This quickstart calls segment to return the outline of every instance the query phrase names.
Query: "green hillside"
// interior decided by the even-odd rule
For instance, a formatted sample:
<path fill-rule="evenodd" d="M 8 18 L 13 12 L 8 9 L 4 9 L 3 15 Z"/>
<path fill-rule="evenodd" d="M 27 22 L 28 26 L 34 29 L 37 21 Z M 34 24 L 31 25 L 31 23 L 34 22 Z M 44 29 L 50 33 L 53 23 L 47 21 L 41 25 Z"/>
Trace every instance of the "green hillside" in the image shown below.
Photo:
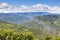
<path fill-rule="evenodd" d="M 5 28 L 8 32 L 8 30 L 12 30 L 16 32 L 31 32 L 34 36 L 40 40 L 41 39 L 45 39 L 45 37 L 46 37 L 51 34 L 48 34 L 46 31 L 46 33 L 36 29 L 32 28 L 25 27 L 20 25 L 14 24 L 8 22 L 0 21 L 0 29 L 3 29 L 3 32 Z"/>
<path fill-rule="evenodd" d="M 54 35 L 58 36 L 59 35 L 60 37 L 60 16 L 58 15 L 45 15 L 43 16 L 37 16 L 32 20 L 28 22 L 22 24 L 25 26 L 25 27 L 37 30 L 39 30 L 40 34 L 41 33 L 40 35 L 43 39 L 45 35 L 45 37 L 48 35 L 53 35 L 54 37 Z M 46 36 L 46 34 L 47 34 L 47 35 Z"/>
<path fill-rule="evenodd" d="M 1 29 L 0 31 L 2 37 L 2 35 L 7 35 L 4 33 L 6 29 L 6 32 L 8 34 L 12 32 L 9 32 L 11 30 L 13 31 L 13 35 L 14 35 L 14 33 L 22 33 L 22 34 L 28 32 L 28 33 L 32 33 L 33 36 L 34 37 L 34 40 L 36 39 L 36 40 L 59 40 L 60 39 L 60 16 L 56 16 L 56 15 L 44 15 L 44 16 L 37 16 L 33 20 L 30 21 L 25 23 L 23 23 L 19 25 L 19 24 L 13 24 L 13 23 L 5 22 L 5 21 L 0 21 L 0 29 Z M 22 40 L 25 40 L 25 39 L 22 39 Z M 26 39 L 26 40 L 29 40 L 29 39 Z M 3 40 L 0 38 L 1 40 Z M 11 40 L 13 40 L 13 38 Z M 18 34 L 15 34 L 18 35 Z M 8 35 L 5 38 L 7 37 Z M 15 39 L 18 40 L 18 39 Z M 2 30 L 2 31 L 1 31 Z M 3 33 L 3 34 L 2 34 Z M 27 34 L 26 34 L 27 35 Z M 25 36 L 25 35 L 24 35 Z M 14 37 L 14 36 L 13 37 Z M 5 40 L 5 39 L 4 39 Z M 8 39 L 7 39 L 8 40 Z M 20 40 L 20 39 L 19 39 Z"/>
<path fill-rule="evenodd" d="M 0 33 L 1 33 L 1 30 L 4 31 L 2 32 L 3 34 L 2 35 L 4 35 L 4 33 L 3 32 L 5 32 L 5 30 L 8 32 L 11 30 L 11 31 L 14 31 L 14 32 L 19 33 L 19 32 L 29 32 L 29 33 L 32 33 L 32 34 L 36 32 L 32 32 L 35 31 L 34 29 L 33 30 L 16 24 L 12 24 L 8 22 L 0 21 Z M 36 36 L 34 35 L 37 38 Z M 8 34 L 10 34 L 8 33 Z M 37 31 L 36 31 L 37 32 Z M 18 34 L 17 34 L 18 35 Z M 26 34 L 27 35 L 27 34 Z"/>
<path fill-rule="evenodd" d="M 20 25 L 14 24 L 12 24 L 8 22 L 0 21 L 0 28 L 13 30 L 17 32 L 33 32 L 31 33 L 35 35 L 34 36 L 40 39 L 40 36 L 41 32 L 38 30 L 33 29 L 25 27 Z M 43 35 L 44 34 L 42 34 L 42 35 Z"/>

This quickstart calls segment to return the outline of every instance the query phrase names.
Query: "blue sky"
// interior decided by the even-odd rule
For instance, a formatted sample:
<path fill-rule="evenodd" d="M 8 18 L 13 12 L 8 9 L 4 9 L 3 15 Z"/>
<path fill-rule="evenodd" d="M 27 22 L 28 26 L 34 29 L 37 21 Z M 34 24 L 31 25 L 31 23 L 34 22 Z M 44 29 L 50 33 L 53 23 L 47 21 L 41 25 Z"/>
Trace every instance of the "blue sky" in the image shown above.
<path fill-rule="evenodd" d="M 25 5 L 29 5 L 40 4 L 38 3 L 42 4 L 46 4 L 52 6 L 60 6 L 60 0 L 0 0 L 0 3 L 6 2 L 7 3 L 17 6 L 24 4 Z"/>
<path fill-rule="evenodd" d="M 56 13 L 60 13 L 60 0 L 0 0 L 0 13 L 7 13 L 14 12 L 12 13 L 17 12 L 45 12 Z"/>

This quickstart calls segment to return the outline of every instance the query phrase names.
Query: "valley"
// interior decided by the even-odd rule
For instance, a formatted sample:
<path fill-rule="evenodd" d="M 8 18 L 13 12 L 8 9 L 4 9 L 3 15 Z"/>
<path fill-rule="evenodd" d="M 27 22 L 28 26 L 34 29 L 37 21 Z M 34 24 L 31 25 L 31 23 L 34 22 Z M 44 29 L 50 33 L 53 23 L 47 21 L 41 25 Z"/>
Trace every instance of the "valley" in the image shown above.
<path fill-rule="evenodd" d="M 60 35 L 60 14 L 53 14 L 45 12 L 35 12 L 37 13 L 33 12 L 29 12 L 31 13 L 4 13 L 6 14 L 0 13 L 0 28 L 8 30 L 9 29 L 10 30 L 14 30 L 16 32 L 31 32 L 37 39 L 35 40 L 44 40 L 48 37 L 52 37 L 53 39 L 54 40 L 55 40 L 55 37 L 59 37 L 57 39 L 59 40 L 60 38 L 59 39 Z"/>

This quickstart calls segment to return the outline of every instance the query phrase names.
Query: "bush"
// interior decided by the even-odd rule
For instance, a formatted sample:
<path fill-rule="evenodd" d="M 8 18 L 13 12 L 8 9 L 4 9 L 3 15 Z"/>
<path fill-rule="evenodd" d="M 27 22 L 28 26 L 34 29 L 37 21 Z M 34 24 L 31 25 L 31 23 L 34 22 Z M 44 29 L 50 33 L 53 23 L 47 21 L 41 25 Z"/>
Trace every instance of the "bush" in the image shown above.
<path fill-rule="evenodd" d="M 0 40 L 38 40 L 35 36 L 34 38 L 34 34 L 33 36 L 31 32 L 15 32 L 14 30 L 4 29 L 0 29 Z"/>

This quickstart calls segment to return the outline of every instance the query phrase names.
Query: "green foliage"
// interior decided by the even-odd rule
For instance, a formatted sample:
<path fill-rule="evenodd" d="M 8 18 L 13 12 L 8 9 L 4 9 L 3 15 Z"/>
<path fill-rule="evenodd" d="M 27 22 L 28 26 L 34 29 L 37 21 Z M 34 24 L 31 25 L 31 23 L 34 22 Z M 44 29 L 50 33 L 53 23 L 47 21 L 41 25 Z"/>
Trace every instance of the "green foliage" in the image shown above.
<path fill-rule="evenodd" d="M 48 36 L 44 39 L 47 40 L 60 40 L 60 36 Z"/>
<path fill-rule="evenodd" d="M 46 39 L 44 40 L 51 40 L 51 37 L 46 37 Z"/>
<path fill-rule="evenodd" d="M 15 32 L 14 30 L 4 29 L 0 28 L 0 40 L 37 40 L 36 36 L 35 38 L 34 35 L 33 36 L 31 32 Z"/>

